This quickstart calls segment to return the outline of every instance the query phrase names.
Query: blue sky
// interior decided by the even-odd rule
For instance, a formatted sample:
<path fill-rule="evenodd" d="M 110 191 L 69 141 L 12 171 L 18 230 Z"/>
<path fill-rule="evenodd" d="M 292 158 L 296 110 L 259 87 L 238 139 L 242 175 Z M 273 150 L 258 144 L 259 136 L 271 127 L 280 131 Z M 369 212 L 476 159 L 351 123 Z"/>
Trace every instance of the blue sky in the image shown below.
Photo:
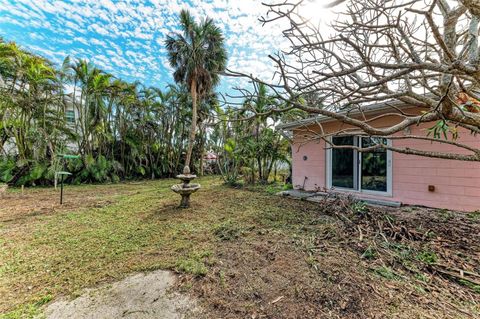
<path fill-rule="evenodd" d="M 229 56 L 229 68 L 270 79 L 273 71 L 272 65 L 267 56 L 287 46 L 281 35 L 281 26 L 273 23 L 263 27 L 257 19 L 266 13 L 266 9 L 258 0 L 210 0 L 204 1 L 194 0 L 184 1 L 174 0 L 124 1 L 102 0 L 87 1 L 7 0 L 0 0 L 0 35 L 7 40 L 16 42 L 22 46 L 59 64 L 68 55 L 78 58 L 85 58 L 93 62 L 99 67 L 127 81 L 139 80 L 143 83 L 163 88 L 168 83 L 172 83 L 171 70 L 167 62 L 163 42 L 167 34 L 175 30 L 178 23 L 178 12 L 183 8 L 189 9 L 198 18 L 205 15 L 214 19 L 224 32 Z M 224 79 L 219 89 L 222 93 L 239 84 L 238 80 Z"/>

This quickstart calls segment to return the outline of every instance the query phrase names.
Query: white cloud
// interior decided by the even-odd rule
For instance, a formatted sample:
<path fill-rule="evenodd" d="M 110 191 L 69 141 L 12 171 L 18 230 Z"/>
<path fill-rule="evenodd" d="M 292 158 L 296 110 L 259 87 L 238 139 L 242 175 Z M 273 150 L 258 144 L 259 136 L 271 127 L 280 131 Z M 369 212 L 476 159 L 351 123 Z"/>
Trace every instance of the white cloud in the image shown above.
<path fill-rule="evenodd" d="M 78 25 L 71 21 L 67 21 L 69 20 L 65 21 L 65 26 L 72 29 L 78 30 L 80 29 Z"/>
<path fill-rule="evenodd" d="M 106 70 L 115 74 L 125 74 L 131 79 L 141 76 L 154 83 L 159 79 L 159 75 L 169 75 L 172 71 L 167 62 L 164 41 L 166 35 L 178 28 L 178 13 L 182 8 L 190 9 L 196 18 L 208 16 L 214 19 L 224 32 L 229 53 L 229 68 L 271 79 L 273 69 L 267 56 L 286 46 L 281 33 L 283 26 L 276 23 L 262 26 L 258 19 L 267 12 L 260 0 L 190 0 L 190 3 L 182 0 L 160 0 L 120 2 L 111 0 L 88 0 L 71 2 L 43 0 L 20 0 L 16 1 L 0 0 L 8 3 L 0 11 L 4 22 L 0 22 L 0 27 L 5 23 L 31 26 L 48 38 L 48 34 L 39 31 L 50 30 L 52 36 L 64 39 L 54 43 L 62 46 L 54 48 L 44 41 L 36 44 L 35 48 L 40 52 L 49 50 L 48 54 L 53 55 L 54 51 L 80 54 L 82 58 L 90 58 Z"/>
<path fill-rule="evenodd" d="M 85 45 L 89 45 L 89 43 L 85 38 L 81 37 L 75 37 L 74 40 L 75 41 L 79 42 Z"/>
<path fill-rule="evenodd" d="M 99 46 L 105 47 L 105 42 L 103 41 L 101 41 L 95 38 L 92 38 L 90 41 L 91 44 Z"/>
<path fill-rule="evenodd" d="M 111 35 L 108 31 L 108 30 L 96 23 L 94 23 L 88 27 L 89 30 L 97 33 L 97 34 L 106 36 L 107 35 Z"/>

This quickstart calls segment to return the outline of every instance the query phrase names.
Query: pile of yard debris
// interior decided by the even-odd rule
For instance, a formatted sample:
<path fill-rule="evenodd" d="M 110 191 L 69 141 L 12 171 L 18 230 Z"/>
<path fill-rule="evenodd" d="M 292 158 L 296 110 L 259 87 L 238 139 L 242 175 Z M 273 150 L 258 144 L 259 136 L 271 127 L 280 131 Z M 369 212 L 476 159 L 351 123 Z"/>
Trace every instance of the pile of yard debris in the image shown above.
<path fill-rule="evenodd" d="M 219 237 L 219 245 L 211 271 L 204 277 L 182 276 L 181 286 L 191 288 L 204 301 L 206 309 L 221 318 L 469 318 L 480 317 L 480 213 L 462 213 L 414 207 L 392 208 L 369 206 L 350 197 L 325 197 L 324 202 L 314 203 L 269 197 L 262 198 L 266 208 L 248 225 L 243 227 L 242 236 Z M 291 209 L 292 215 L 286 215 L 267 209 L 271 205 Z"/>

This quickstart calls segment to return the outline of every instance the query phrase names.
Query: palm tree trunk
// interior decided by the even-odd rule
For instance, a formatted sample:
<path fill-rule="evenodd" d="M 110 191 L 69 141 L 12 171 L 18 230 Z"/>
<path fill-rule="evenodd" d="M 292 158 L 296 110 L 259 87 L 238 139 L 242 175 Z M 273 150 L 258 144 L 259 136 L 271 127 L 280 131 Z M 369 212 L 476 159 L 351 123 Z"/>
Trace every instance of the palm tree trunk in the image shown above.
<path fill-rule="evenodd" d="M 263 177 L 262 172 L 263 172 L 262 168 L 262 164 L 261 157 L 259 156 L 257 156 L 258 169 L 259 179 L 260 182 L 263 183 Z M 259 144 L 260 124 L 257 119 L 256 128 L 256 140 L 257 148 Z"/>
<path fill-rule="evenodd" d="M 194 145 L 196 132 L 197 116 L 197 87 L 196 89 L 197 84 L 195 79 L 193 79 L 192 82 L 191 86 L 192 108 L 192 120 L 189 138 L 189 143 L 186 156 L 185 165 L 186 166 L 190 166 L 191 159 Z"/>
<path fill-rule="evenodd" d="M 200 157 L 200 176 L 204 176 L 204 158 L 205 144 L 206 126 L 207 125 L 201 125 L 200 131 L 201 133 L 201 138 Z"/>

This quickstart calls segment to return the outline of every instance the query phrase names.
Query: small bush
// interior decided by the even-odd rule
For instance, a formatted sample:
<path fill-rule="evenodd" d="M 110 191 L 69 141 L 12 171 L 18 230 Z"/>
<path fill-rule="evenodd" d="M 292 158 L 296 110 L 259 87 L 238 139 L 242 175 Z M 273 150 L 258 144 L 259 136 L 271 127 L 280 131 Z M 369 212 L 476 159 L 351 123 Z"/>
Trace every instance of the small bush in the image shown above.
<path fill-rule="evenodd" d="M 246 184 L 254 184 L 255 182 L 255 175 L 251 168 L 247 167 L 241 167 L 240 169 L 243 179 L 243 180 L 245 183 Z"/>
<path fill-rule="evenodd" d="M 204 276 L 208 273 L 208 269 L 203 262 L 193 259 L 184 259 L 186 260 L 181 260 L 177 263 L 176 267 L 177 271 L 178 271 L 190 274 L 197 276 Z"/>
<path fill-rule="evenodd" d="M 8 183 L 13 178 L 14 172 L 16 168 L 16 164 L 14 160 L 12 159 L 4 159 L 0 161 L 0 182 Z"/>

